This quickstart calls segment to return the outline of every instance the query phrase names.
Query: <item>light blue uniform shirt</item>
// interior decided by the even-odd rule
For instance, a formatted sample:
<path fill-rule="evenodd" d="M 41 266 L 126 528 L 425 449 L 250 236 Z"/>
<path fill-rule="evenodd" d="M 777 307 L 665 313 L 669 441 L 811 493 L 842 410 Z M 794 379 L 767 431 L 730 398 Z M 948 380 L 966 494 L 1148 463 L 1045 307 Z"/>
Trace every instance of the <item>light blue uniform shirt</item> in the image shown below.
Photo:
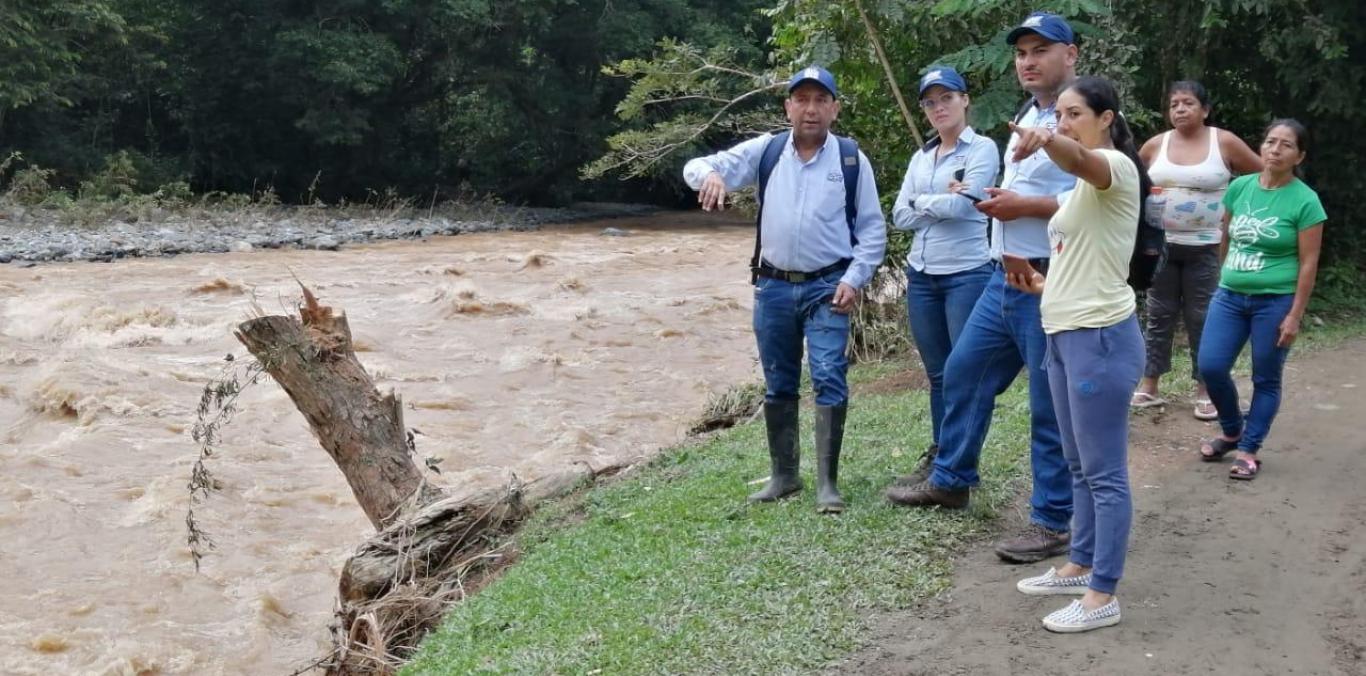
<path fill-rule="evenodd" d="M 971 270 L 989 261 L 987 217 L 976 209 L 973 202 L 965 196 L 948 192 L 948 186 L 959 169 L 965 170 L 963 180 L 972 195 L 985 200 L 984 188 L 995 185 L 1000 165 L 997 144 L 988 137 L 977 135 L 970 127 L 963 130 L 954 148 L 936 159 L 941 140 L 935 139 L 912 156 L 892 213 L 894 227 L 900 230 L 912 230 L 916 233 L 906 261 L 910 267 L 925 274 L 944 275 Z"/>
<path fill-rule="evenodd" d="M 855 187 L 857 214 L 854 226 L 857 245 L 851 244 L 850 229 L 845 216 L 845 190 L 838 143 L 834 134 L 828 134 L 824 146 L 806 163 L 799 158 L 791 135 L 770 176 L 761 221 L 761 259 L 777 269 L 798 272 L 813 272 L 847 258 L 853 260 L 841 280 L 858 290 L 865 286 L 884 257 L 886 240 L 885 220 L 881 211 L 872 168 L 866 156 L 860 151 L 859 185 Z M 765 134 L 715 154 L 691 160 L 684 166 L 684 180 L 696 191 L 712 171 L 719 173 L 729 192 L 757 184 L 760 159 L 772 134 Z"/>
<path fill-rule="evenodd" d="M 1019 136 L 1012 134 L 1004 152 L 1005 168 L 1001 188 L 1015 192 L 1023 196 L 1058 196 L 1061 203 L 1076 185 L 1076 177 L 1061 170 L 1042 149 L 1017 163 L 1010 161 Z M 993 219 L 991 257 L 999 259 L 1003 251 L 1027 258 L 1050 258 L 1050 246 L 1047 231 L 1048 218 L 1021 218 L 1003 223 Z M 1057 125 L 1055 106 L 1040 109 L 1035 102 L 1017 124 L 1022 127 L 1045 127 L 1054 131 Z"/>

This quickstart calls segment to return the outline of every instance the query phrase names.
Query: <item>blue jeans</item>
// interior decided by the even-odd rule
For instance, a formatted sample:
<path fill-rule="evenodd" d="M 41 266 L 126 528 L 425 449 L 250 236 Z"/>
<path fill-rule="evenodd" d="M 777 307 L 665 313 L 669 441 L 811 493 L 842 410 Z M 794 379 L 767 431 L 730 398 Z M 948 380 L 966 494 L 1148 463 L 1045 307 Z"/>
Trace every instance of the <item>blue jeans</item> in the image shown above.
<path fill-rule="evenodd" d="M 1135 315 L 1106 328 L 1063 331 L 1048 336 L 1047 372 L 1061 434 L 1063 451 L 1071 476 L 1074 507 L 1070 560 L 1079 565 L 1093 568 L 1090 588 L 1112 595 L 1123 572 L 1132 518 L 1132 502 L 1127 467 L 1129 401 L 1143 371 L 1145 359 L 1144 340 Z"/>
<path fill-rule="evenodd" d="M 1247 295 L 1220 288 L 1211 300 L 1200 347 L 1199 369 L 1218 413 L 1223 434 L 1230 437 L 1240 437 L 1238 450 L 1255 454 L 1261 447 L 1279 408 L 1283 369 L 1290 349 L 1277 347 L 1280 324 L 1293 306 L 1294 294 Z M 1234 362 L 1249 338 L 1251 343 L 1253 394 L 1249 413 L 1245 421 L 1240 409 L 1238 393 L 1231 372 Z"/>
<path fill-rule="evenodd" d="M 810 373 L 818 406 L 838 406 L 847 403 L 848 391 L 846 378 L 848 366 L 846 352 L 850 326 L 849 315 L 834 312 L 831 302 L 843 271 L 834 271 L 822 277 L 799 283 L 794 283 L 761 277 L 756 281 L 753 324 L 766 383 L 766 400 L 770 402 L 798 400 L 804 342 L 805 338 Z"/>
<path fill-rule="evenodd" d="M 928 274 L 907 267 L 907 304 L 910 329 L 930 384 L 933 442 L 938 445 L 944 412 L 943 395 L 944 367 L 951 351 L 984 288 L 991 278 L 992 264 L 987 263 L 976 268 L 956 273 L 942 275 Z"/>
<path fill-rule="evenodd" d="M 1045 366 L 1045 340 L 1039 309 L 1040 297 L 1007 287 L 1002 267 L 994 265 L 995 269 L 949 357 L 945 367 L 944 386 L 945 415 L 941 431 L 940 446 L 929 481 L 936 486 L 953 489 L 978 485 L 977 465 L 994 410 L 996 397 L 1008 389 L 1023 367 L 1028 367 L 1031 420 L 1031 462 L 1033 474 L 1031 521 L 1052 530 L 1068 531 L 1072 513 L 1072 482 L 1062 448 Z"/>

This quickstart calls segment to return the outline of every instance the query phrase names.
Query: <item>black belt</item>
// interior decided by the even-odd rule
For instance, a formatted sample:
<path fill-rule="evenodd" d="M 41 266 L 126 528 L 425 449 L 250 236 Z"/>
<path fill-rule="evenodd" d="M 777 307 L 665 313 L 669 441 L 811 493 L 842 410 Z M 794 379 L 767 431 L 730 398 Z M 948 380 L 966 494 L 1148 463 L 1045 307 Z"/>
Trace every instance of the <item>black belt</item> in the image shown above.
<path fill-rule="evenodd" d="M 850 264 L 853 259 L 842 259 L 835 263 L 815 271 L 809 272 L 802 272 L 786 271 L 772 267 L 765 262 L 761 262 L 759 266 L 752 268 L 752 272 L 755 278 L 764 277 L 792 283 L 801 283 L 822 277 L 833 272 L 845 270 Z"/>

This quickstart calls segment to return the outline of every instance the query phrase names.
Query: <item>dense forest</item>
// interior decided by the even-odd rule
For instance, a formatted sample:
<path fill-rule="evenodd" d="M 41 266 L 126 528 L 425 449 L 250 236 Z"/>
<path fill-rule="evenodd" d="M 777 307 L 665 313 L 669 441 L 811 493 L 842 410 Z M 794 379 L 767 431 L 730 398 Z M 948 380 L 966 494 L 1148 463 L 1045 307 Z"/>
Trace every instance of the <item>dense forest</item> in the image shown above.
<path fill-rule="evenodd" d="M 933 62 L 951 63 L 967 73 L 974 92 L 973 121 L 979 129 L 1000 136 L 1004 120 L 1022 100 L 1003 35 L 1031 9 L 1051 9 L 1072 18 L 1081 36 L 1082 72 L 1104 74 L 1119 83 L 1140 136 L 1160 132 L 1163 91 L 1173 79 L 1199 78 L 1213 94 L 1214 122 L 1255 143 L 1262 127 L 1273 117 L 1294 116 L 1306 122 L 1317 140 L 1305 169 L 1329 209 L 1331 250 L 1339 260 L 1361 260 L 1365 209 L 1356 197 L 1366 191 L 1366 137 L 1360 133 L 1366 90 L 1366 4 L 1355 0 L 1068 0 L 1028 3 L 1012 0 L 295 0 L 6 0 L 0 26 L 0 149 L 5 181 L 39 166 L 48 183 L 74 191 L 108 191 L 111 170 L 127 179 L 112 188 L 148 192 L 173 184 L 198 193 L 271 191 L 285 202 L 359 200 L 380 193 L 448 199 L 491 197 L 513 202 L 552 204 L 577 199 L 681 200 L 676 168 L 687 154 L 781 122 L 774 84 L 800 63 L 827 63 L 841 79 L 844 107 L 839 128 L 859 139 L 877 167 L 883 192 L 891 192 L 916 142 L 891 84 L 906 89 Z"/>
<path fill-rule="evenodd" d="M 650 53 L 666 35 L 710 45 L 731 45 L 751 61 L 762 60 L 767 24 L 755 0 L 52 0 L 4 0 L 0 29 L 0 151 L 23 153 L 9 170 L 36 165 L 56 171 L 51 181 L 74 188 L 109 164 L 133 165 L 142 191 L 183 180 L 196 191 L 248 192 L 270 186 L 284 201 L 364 199 L 370 191 L 455 198 L 495 196 L 514 202 L 554 203 L 593 194 L 595 188 L 578 185 L 578 168 L 602 152 L 602 139 L 619 127 L 612 113 L 630 83 L 603 75 L 603 64 Z"/>

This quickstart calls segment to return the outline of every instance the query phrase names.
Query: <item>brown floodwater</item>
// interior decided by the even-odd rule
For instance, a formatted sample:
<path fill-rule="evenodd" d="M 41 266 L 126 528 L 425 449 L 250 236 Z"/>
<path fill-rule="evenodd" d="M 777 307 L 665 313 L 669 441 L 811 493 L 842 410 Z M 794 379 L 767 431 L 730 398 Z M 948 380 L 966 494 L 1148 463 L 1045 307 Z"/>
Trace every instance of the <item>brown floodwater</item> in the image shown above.
<path fill-rule="evenodd" d="M 323 303 L 347 312 L 361 358 L 381 389 L 400 392 L 421 454 L 441 459 L 439 483 L 502 485 L 512 473 L 527 482 L 580 467 L 603 468 L 637 461 L 682 438 L 710 394 L 760 377 L 748 319 L 753 296 L 745 267 L 752 242 L 751 225 L 694 214 L 670 214 L 644 219 L 355 246 L 336 252 L 281 250 L 0 269 L 0 579 L 7 581 L 0 609 L 0 674 L 287 674 L 325 651 L 339 567 L 371 529 L 343 479 L 282 390 L 268 380 L 247 389 L 211 466 L 222 488 L 197 510 L 218 547 L 195 572 L 186 544 L 187 479 L 198 450 L 190 435 L 200 390 L 223 370 L 225 355 L 247 356 L 230 332 L 258 305 L 267 312 L 294 314 L 300 293 L 291 272 L 313 288 Z M 630 230 L 628 237 L 601 236 L 606 226 Z"/>

